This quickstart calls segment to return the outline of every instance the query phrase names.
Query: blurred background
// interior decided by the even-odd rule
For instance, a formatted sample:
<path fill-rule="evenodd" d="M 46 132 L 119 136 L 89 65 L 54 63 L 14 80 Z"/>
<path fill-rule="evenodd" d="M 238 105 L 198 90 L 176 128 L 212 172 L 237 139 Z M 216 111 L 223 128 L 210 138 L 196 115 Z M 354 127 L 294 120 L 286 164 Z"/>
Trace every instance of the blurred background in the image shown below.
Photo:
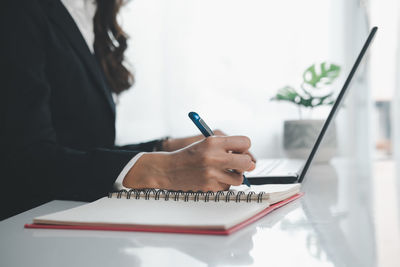
<path fill-rule="evenodd" d="M 279 88 L 289 85 L 295 86 L 301 82 L 303 71 L 311 64 L 326 61 L 340 65 L 343 70 L 333 89 L 339 90 L 372 25 L 380 26 L 379 35 L 366 62 L 359 71 L 347 100 L 347 108 L 342 110 L 338 123 L 354 128 L 361 140 L 346 147 L 358 146 L 348 150 L 363 156 L 390 156 L 393 150 L 391 108 L 395 96 L 398 49 L 397 41 L 398 37 L 397 0 L 371 0 L 367 1 L 353 0 L 285 0 L 279 1 L 245 0 L 133 0 L 123 10 L 121 20 L 125 30 L 130 36 L 128 58 L 137 79 L 133 88 L 118 98 L 117 143 L 122 144 L 143 141 L 165 136 L 184 136 L 198 133 L 187 117 L 187 113 L 193 110 L 201 114 L 211 127 L 220 129 L 229 134 L 246 134 L 253 140 L 253 152 L 259 157 L 275 157 L 283 155 L 282 144 L 283 120 L 299 118 L 297 107 L 290 103 L 269 101 Z M 307 115 L 311 118 L 324 118 L 330 108 L 322 107 Z"/>
<path fill-rule="evenodd" d="M 167 136 L 177 137 L 199 134 L 187 116 L 190 111 L 197 111 L 213 129 L 220 129 L 229 134 L 244 134 L 252 139 L 252 150 L 256 157 L 284 157 L 283 142 L 283 121 L 291 119 L 299 119 L 297 107 L 290 103 L 271 101 L 277 90 L 287 85 L 295 86 L 301 83 L 303 72 L 311 64 L 326 61 L 342 66 L 342 73 L 333 85 L 335 92 L 340 89 L 372 26 L 379 26 L 378 34 L 370 52 L 354 79 L 344 107 L 337 116 L 338 156 L 346 156 L 356 160 L 367 173 L 364 187 L 375 196 L 384 194 L 388 201 L 374 203 L 376 209 L 381 211 L 381 216 L 375 222 L 375 238 L 385 241 L 388 247 L 377 247 L 378 260 L 384 266 L 390 266 L 390 257 L 400 251 L 400 245 L 391 236 L 400 234 L 399 229 L 400 181 L 397 171 L 400 147 L 400 93 L 400 39 L 399 0 L 282 0 L 278 1 L 248 0 L 136 0 L 127 3 L 120 19 L 125 30 L 130 36 L 128 58 L 137 79 L 133 88 L 118 97 L 117 114 L 117 143 L 122 144 L 139 142 Z M 321 107 L 308 114 L 308 118 L 325 118 L 330 107 Z M 340 185 L 349 195 L 349 187 L 358 185 Z M 337 206 L 346 205 L 345 200 Z"/>

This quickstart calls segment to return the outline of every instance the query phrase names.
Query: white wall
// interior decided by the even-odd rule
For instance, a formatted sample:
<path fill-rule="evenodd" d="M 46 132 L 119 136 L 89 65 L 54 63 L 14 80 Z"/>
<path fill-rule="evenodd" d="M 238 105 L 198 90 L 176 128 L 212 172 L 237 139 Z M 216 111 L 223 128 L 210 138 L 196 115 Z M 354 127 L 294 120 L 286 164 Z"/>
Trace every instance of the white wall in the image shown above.
<path fill-rule="evenodd" d="M 282 155 L 281 140 L 283 119 L 298 118 L 297 108 L 290 104 L 270 102 L 269 98 L 282 86 L 299 84 L 304 70 L 310 64 L 321 61 L 329 60 L 342 65 L 345 73 L 349 67 L 343 51 L 346 47 L 343 37 L 343 14 L 341 1 L 329 0 L 283 0 L 279 1 L 245 0 L 136 0 L 130 2 L 123 12 L 122 20 L 125 29 L 132 37 L 127 55 L 134 67 L 137 81 L 135 87 L 120 97 L 117 121 L 117 143 L 129 143 L 152 139 L 166 135 L 179 136 L 198 134 L 197 130 L 187 117 L 189 111 L 197 111 L 208 123 L 212 128 L 218 128 L 230 134 L 245 134 L 253 139 L 253 152 L 260 157 Z M 317 117 L 324 117 L 329 110 L 325 108 L 313 113 Z M 342 82 L 338 82 L 335 86 L 340 87 Z"/>

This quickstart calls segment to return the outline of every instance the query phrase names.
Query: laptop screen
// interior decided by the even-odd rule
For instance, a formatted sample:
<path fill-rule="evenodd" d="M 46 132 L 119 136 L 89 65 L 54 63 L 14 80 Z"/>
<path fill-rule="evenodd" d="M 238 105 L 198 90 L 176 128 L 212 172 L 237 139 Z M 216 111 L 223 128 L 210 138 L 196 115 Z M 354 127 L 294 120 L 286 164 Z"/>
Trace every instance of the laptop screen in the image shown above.
<path fill-rule="evenodd" d="M 353 66 L 332 108 L 322 128 L 307 160 L 303 168 L 298 181 L 300 183 L 302 182 L 315 155 L 326 132 L 331 122 L 334 118 L 340 105 L 342 102 L 345 94 L 356 72 L 370 45 L 373 40 L 378 28 L 374 27 L 371 31 L 364 45 Z"/>

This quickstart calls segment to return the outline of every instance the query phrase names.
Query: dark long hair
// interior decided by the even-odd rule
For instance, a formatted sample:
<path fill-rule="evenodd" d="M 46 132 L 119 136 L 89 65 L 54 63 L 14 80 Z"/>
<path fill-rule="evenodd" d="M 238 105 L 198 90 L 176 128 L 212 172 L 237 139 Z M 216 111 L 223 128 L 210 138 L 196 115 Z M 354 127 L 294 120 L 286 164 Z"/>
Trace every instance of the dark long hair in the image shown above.
<path fill-rule="evenodd" d="M 134 78 L 132 73 L 124 66 L 124 53 L 127 48 L 127 41 L 128 37 L 117 22 L 117 15 L 125 0 L 96 0 L 97 4 L 97 10 L 94 17 L 94 31 L 95 35 L 94 50 L 104 72 L 108 83 L 113 91 L 118 94 L 125 90 L 129 89 L 134 84 Z"/>

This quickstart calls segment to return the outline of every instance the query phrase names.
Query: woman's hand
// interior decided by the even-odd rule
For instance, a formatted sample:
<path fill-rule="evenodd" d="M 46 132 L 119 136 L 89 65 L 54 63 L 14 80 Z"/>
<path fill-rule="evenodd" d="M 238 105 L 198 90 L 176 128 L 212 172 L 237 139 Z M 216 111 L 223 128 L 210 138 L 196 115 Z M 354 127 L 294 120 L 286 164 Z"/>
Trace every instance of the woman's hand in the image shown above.
<path fill-rule="evenodd" d="M 136 163 L 126 176 L 123 182 L 124 187 L 137 188 L 159 188 L 173 190 L 213 191 L 226 190 L 232 185 L 240 185 L 243 180 L 243 172 L 253 170 L 255 165 L 250 156 L 246 153 L 249 149 L 251 144 L 249 138 L 242 136 L 214 136 L 205 138 L 182 149 L 172 152 L 159 152 L 144 154 Z M 236 172 L 229 171 L 234 169 Z"/>
<path fill-rule="evenodd" d="M 195 136 L 183 138 L 173 138 L 165 140 L 162 145 L 162 149 L 163 151 L 172 152 L 188 146 L 198 141 L 203 140 L 206 138 L 202 135 L 197 135 Z M 213 130 L 215 136 L 227 136 L 225 133 L 220 130 Z M 253 162 L 256 162 L 256 160 L 252 154 L 248 151 L 247 151 L 243 153 L 248 154 L 251 158 Z"/>
<path fill-rule="evenodd" d="M 178 150 L 194 143 L 201 140 L 205 139 L 206 138 L 202 135 L 196 135 L 196 136 L 181 138 L 171 138 L 164 141 L 162 145 L 162 149 L 163 151 L 172 152 Z M 219 130 L 215 130 L 213 131 L 216 136 L 226 136 L 226 134 Z"/>

